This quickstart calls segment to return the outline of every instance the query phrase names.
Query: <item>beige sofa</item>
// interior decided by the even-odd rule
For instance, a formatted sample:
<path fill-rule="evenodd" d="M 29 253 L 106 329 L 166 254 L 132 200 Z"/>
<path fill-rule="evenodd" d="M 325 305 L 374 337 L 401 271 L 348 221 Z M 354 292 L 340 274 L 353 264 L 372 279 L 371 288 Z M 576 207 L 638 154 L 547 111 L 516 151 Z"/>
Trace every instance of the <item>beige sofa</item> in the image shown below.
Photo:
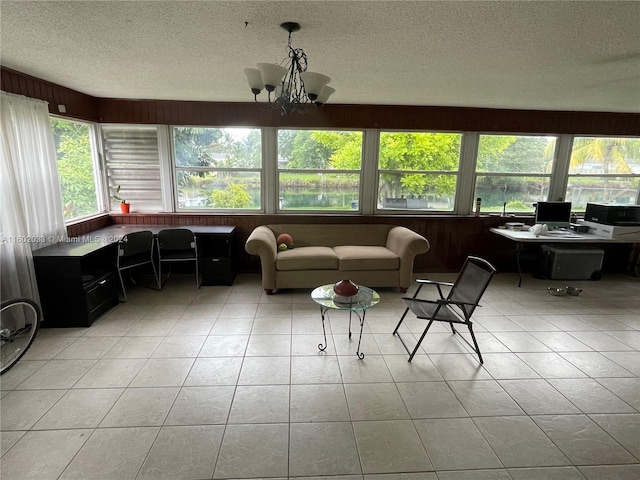
<path fill-rule="evenodd" d="M 424 237 L 405 227 L 392 225 L 334 224 L 285 224 L 281 225 L 265 225 L 255 228 L 247 240 L 245 247 L 247 253 L 260 256 L 262 271 L 262 286 L 268 295 L 277 289 L 292 288 L 308 288 L 336 282 L 341 279 L 350 279 L 356 283 L 372 287 L 399 287 L 404 293 L 412 283 L 413 264 L 415 256 L 429 251 L 429 243 Z M 291 234 L 295 248 L 280 252 L 276 243 L 277 237 L 283 233 Z"/>

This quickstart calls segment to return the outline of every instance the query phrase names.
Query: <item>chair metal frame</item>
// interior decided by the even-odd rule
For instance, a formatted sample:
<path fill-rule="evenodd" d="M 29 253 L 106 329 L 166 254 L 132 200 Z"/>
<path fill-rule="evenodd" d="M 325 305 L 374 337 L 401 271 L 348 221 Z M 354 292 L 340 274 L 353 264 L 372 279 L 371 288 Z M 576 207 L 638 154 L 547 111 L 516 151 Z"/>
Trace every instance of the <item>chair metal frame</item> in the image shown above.
<path fill-rule="evenodd" d="M 122 275 L 122 271 L 148 264 L 151 264 L 153 268 L 155 283 L 158 284 L 158 273 L 156 269 L 154 258 L 154 236 L 152 232 L 148 230 L 133 232 L 128 234 L 118 241 L 117 248 L 117 260 L 116 264 L 123 294 L 125 303 L 127 299 L 126 291 Z M 122 266 L 121 261 L 129 256 L 138 255 L 142 257 L 148 250 L 149 258 L 130 264 Z M 145 239 L 148 239 L 148 245 L 146 244 Z"/>
<path fill-rule="evenodd" d="M 393 332 L 400 340 L 409 355 L 409 362 L 411 362 L 434 321 L 449 323 L 453 334 L 458 334 L 477 354 L 481 364 L 483 360 L 473 329 L 471 318 L 490 282 L 496 270 L 494 266 L 486 260 L 475 256 L 468 256 L 454 283 L 434 281 L 423 279 L 415 280 L 419 285 L 412 297 L 403 297 L 407 307 Z M 418 319 L 429 320 L 427 325 L 414 348 L 411 351 L 398 332 L 398 330 L 410 310 Z M 429 300 L 418 298 L 419 293 L 424 285 L 436 286 L 439 296 L 437 300 Z M 462 324 L 466 325 L 473 341 L 473 345 L 459 332 L 455 329 L 454 324 Z M 470 293 L 464 289 L 479 279 L 480 283 L 475 282 L 478 288 Z M 447 296 L 443 294 L 442 287 L 451 287 Z"/>
<path fill-rule="evenodd" d="M 185 228 L 172 228 L 159 231 L 156 238 L 158 253 L 159 272 L 158 279 L 158 286 L 161 290 L 168 280 L 172 270 L 170 268 L 165 281 L 166 282 L 162 283 L 162 266 L 163 262 L 169 263 L 174 262 L 191 261 L 195 262 L 196 285 L 199 290 L 200 287 L 198 253 L 196 237 L 192 230 Z M 172 256 L 170 252 L 184 252 L 193 250 L 193 256 L 184 257 L 180 256 Z M 177 244 L 172 243 L 177 240 L 171 237 L 176 235 L 185 237 L 183 239 L 179 239 Z M 163 251 L 166 255 L 163 258 Z M 185 242 L 181 246 L 180 242 Z M 166 246 L 163 247 L 163 241 Z M 179 248 L 183 246 L 187 248 Z M 187 247 L 187 240 L 189 246 Z"/>

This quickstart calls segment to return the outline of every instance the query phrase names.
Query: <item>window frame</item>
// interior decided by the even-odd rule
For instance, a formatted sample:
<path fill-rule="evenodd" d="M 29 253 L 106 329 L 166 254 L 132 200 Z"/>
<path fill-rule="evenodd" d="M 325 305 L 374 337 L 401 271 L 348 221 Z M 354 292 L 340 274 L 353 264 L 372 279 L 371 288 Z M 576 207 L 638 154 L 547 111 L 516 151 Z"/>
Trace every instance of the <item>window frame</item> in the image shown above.
<path fill-rule="evenodd" d="M 104 124 L 99 124 L 97 130 L 97 137 L 100 143 L 100 161 L 103 174 L 103 199 L 107 212 L 118 213 L 117 209 L 111 209 L 112 203 L 112 195 L 111 188 L 109 184 L 109 173 L 107 162 L 106 147 L 104 143 L 104 129 L 112 127 L 124 129 L 129 128 L 155 128 L 156 133 L 158 156 L 158 162 L 160 178 L 160 191 L 162 207 L 158 212 L 165 211 L 172 211 L 172 185 L 171 172 L 169 166 L 171 160 L 168 149 L 167 132 L 168 126 L 159 124 L 106 123 Z M 135 212 L 144 213 L 157 213 L 152 210 L 139 210 L 138 206 Z"/>
<path fill-rule="evenodd" d="M 232 214 L 256 214 L 265 212 L 265 129 L 261 127 L 243 126 L 214 126 L 192 125 L 168 125 L 168 137 L 169 159 L 171 166 L 171 191 L 173 212 L 178 213 L 209 213 Z M 261 150 L 261 160 L 259 168 L 239 167 L 241 168 L 225 167 L 220 167 L 216 168 L 208 167 L 200 167 L 178 166 L 176 161 L 174 128 L 197 128 L 217 130 L 233 129 L 254 130 L 260 132 Z M 259 208 L 244 209 L 234 208 L 179 208 L 178 171 L 205 172 L 220 172 L 225 171 L 239 173 L 258 173 L 260 180 L 260 204 Z"/>
<path fill-rule="evenodd" d="M 95 190 L 97 211 L 93 213 L 69 219 L 65 219 L 65 225 L 77 223 L 109 212 L 108 205 L 105 201 L 105 192 L 106 172 L 103 167 L 102 158 L 102 145 L 100 141 L 99 126 L 97 123 L 65 116 L 50 113 L 48 117 L 63 121 L 87 125 L 91 158 L 92 162 L 93 178 Z M 58 153 L 56 148 L 56 167 L 58 164 Z M 60 181 L 60 174 L 58 169 L 58 176 Z M 64 206 L 64 197 L 62 201 Z M 61 190 L 61 198 L 62 196 L 62 188 Z"/>
<path fill-rule="evenodd" d="M 354 216 L 363 214 L 363 193 L 364 189 L 363 185 L 365 177 L 365 146 L 367 139 L 367 131 L 363 129 L 312 128 L 310 127 L 279 127 L 274 129 L 275 139 L 275 153 L 273 161 L 274 178 L 276 187 L 273 193 L 273 210 L 275 214 L 333 214 L 350 215 Z M 289 131 L 294 130 L 298 131 L 319 132 L 332 132 L 361 133 L 360 158 L 360 170 L 335 169 L 293 168 L 281 169 L 278 163 L 279 153 L 279 132 L 284 130 Z M 282 209 L 280 203 L 281 193 L 280 180 L 280 172 L 297 173 L 339 174 L 358 175 L 358 208 L 349 210 L 327 209 Z"/>
<path fill-rule="evenodd" d="M 475 154 L 475 163 L 473 169 L 473 181 L 471 185 L 469 212 L 474 211 L 477 194 L 477 186 L 479 177 L 507 177 L 516 178 L 520 177 L 545 178 L 549 179 L 547 194 L 541 201 L 550 201 L 554 199 L 561 202 L 564 198 L 564 193 L 560 194 L 561 189 L 555 180 L 565 162 L 559 159 L 567 140 L 560 134 L 545 133 L 501 132 L 477 132 L 477 138 Z M 478 172 L 478 158 L 482 136 L 494 136 L 537 137 L 541 138 L 546 137 L 555 137 L 555 145 L 551 162 L 551 167 L 548 173 L 516 172 Z M 529 215 L 535 213 L 535 209 L 532 205 L 532 211 L 512 211 L 506 210 L 505 213 L 519 215 Z"/>
<path fill-rule="evenodd" d="M 162 179 L 163 212 L 211 214 L 215 212 L 228 215 L 241 214 L 293 214 L 320 215 L 335 214 L 361 216 L 366 215 L 443 215 L 462 216 L 472 214 L 475 203 L 475 191 L 479 176 L 549 177 L 548 201 L 564 201 L 567 195 L 570 177 L 591 176 L 601 178 L 604 174 L 569 174 L 571 155 L 575 138 L 590 137 L 639 139 L 635 135 L 583 135 L 546 133 L 442 130 L 365 129 L 225 126 L 154 125 L 158 132 L 158 146 Z M 451 133 L 461 135 L 458 171 L 426 171 L 430 175 L 444 174 L 457 176 L 453 210 L 383 209 L 378 207 L 377 196 L 380 174 L 384 172 L 411 173 L 400 170 L 388 171 L 379 169 L 380 143 L 381 133 Z M 177 167 L 176 162 L 173 130 L 177 127 L 224 129 L 242 128 L 259 130 L 261 137 L 261 168 L 243 168 Z M 278 165 L 278 134 L 279 130 L 296 130 L 342 132 L 360 132 L 362 136 L 360 170 L 304 169 L 280 169 Z M 256 172 L 260 177 L 260 209 L 178 209 L 178 189 L 176 172 L 181 169 L 241 171 Z M 349 210 L 315 209 L 311 210 L 281 209 L 278 202 L 280 190 L 279 177 L 281 172 L 304 173 L 315 172 L 359 175 L 359 204 L 357 209 Z M 528 137 L 554 137 L 556 141 L 553 162 L 549 173 L 539 174 L 516 172 L 477 172 L 478 149 L 482 135 Z M 98 215 L 109 211 L 110 199 L 100 124 L 58 115 L 49 116 L 71 122 L 78 122 L 89 126 L 96 189 L 100 192 Z M 609 176 L 638 178 L 640 174 L 614 174 Z M 65 221 L 69 223 L 80 221 L 93 215 Z M 636 204 L 640 206 L 640 187 L 637 194 Z M 509 212 L 528 216 L 530 212 Z M 120 124 L 135 127 L 139 124 Z"/>
<path fill-rule="evenodd" d="M 573 152 L 574 143 L 577 138 L 591 138 L 595 139 L 599 138 L 608 139 L 623 139 L 621 138 L 634 139 L 640 141 L 640 136 L 628 135 L 618 135 L 614 136 L 608 135 L 594 135 L 576 134 L 569 136 L 570 140 L 566 162 L 564 166 L 564 198 L 566 198 L 569 192 L 569 185 L 571 178 L 590 178 L 599 179 L 608 177 L 613 178 L 626 178 L 638 180 L 638 187 L 636 191 L 635 201 L 635 205 L 640 205 L 640 172 L 624 174 L 620 173 L 584 173 L 576 174 L 570 172 L 571 168 L 571 159 Z M 572 201 L 572 211 L 579 213 L 584 213 L 587 206 L 574 209 Z M 590 203 L 606 203 L 606 200 L 587 202 Z"/>
<path fill-rule="evenodd" d="M 372 203 L 373 201 L 373 212 L 377 215 L 454 215 L 458 214 L 460 208 L 459 189 L 464 170 L 463 165 L 465 149 L 465 139 L 467 132 L 456 130 L 421 130 L 413 129 L 409 130 L 393 129 L 376 129 L 376 135 L 377 149 L 374 164 L 375 173 Z M 460 135 L 460 145 L 458 155 L 458 166 L 457 170 L 446 171 L 438 170 L 380 170 L 381 137 L 383 133 L 406 133 L 449 134 Z M 378 193 L 380 186 L 380 177 L 381 173 L 402 174 L 421 173 L 431 175 L 450 175 L 455 176 L 455 188 L 451 210 L 425 209 L 393 208 L 382 208 L 378 207 Z"/>

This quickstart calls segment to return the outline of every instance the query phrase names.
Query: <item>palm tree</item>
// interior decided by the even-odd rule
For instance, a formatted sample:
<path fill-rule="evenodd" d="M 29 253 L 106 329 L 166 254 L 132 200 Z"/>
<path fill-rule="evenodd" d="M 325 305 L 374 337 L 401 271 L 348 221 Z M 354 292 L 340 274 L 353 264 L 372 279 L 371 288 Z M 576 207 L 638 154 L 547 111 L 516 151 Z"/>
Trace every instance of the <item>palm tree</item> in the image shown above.
<path fill-rule="evenodd" d="M 582 137 L 574 139 L 573 149 L 570 162 L 570 169 L 571 173 L 581 173 L 585 165 L 590 164 L 598 164 L 602 165 L 602 174 L 608 174 L 616 173 L 621 174 L 628 174 L 632 173 L 631 164 L 636 163 L 640 160 L 640 139 L 633 138 Z"/>
<path fill-rule="evenodd" d="M 603 201 L 614 201 L 621 196 L 628 193 L 626 188 L 610 189 L 607 175 L 614 174 L 625 175 L 634 173 L 632 167 L 640 165 L 640 139 L 636 138 L 579 137 L 575 138 L 570 163 L 570 174 L 600 174 L 604 175 L 603 194 Z"/>

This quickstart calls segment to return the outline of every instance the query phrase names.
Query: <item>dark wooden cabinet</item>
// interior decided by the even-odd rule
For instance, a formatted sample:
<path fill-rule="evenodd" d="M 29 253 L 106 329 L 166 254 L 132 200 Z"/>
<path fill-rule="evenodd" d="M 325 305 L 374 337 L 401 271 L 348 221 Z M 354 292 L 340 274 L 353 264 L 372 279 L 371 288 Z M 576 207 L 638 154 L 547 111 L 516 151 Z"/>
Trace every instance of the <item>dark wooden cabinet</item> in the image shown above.
<path fill-rule="evenodd" d="M 237 267 L 233 252 L 236 239 L 236 231 L 235 227 L 210 227 L 205 231 L 194 228 L 197 240 L 199 259 L 199 266 L 202 276 L 202 285 L 232 285 L 237 274 Z"/>
<path fill-rule="evenodd" d="M 95 319 L 118 303 L 119 284 L 115 270 L 116 243 L 87 242 L 59 243 L 33 252 L 33 257 L 45 327 L 89 327 Z"/>

